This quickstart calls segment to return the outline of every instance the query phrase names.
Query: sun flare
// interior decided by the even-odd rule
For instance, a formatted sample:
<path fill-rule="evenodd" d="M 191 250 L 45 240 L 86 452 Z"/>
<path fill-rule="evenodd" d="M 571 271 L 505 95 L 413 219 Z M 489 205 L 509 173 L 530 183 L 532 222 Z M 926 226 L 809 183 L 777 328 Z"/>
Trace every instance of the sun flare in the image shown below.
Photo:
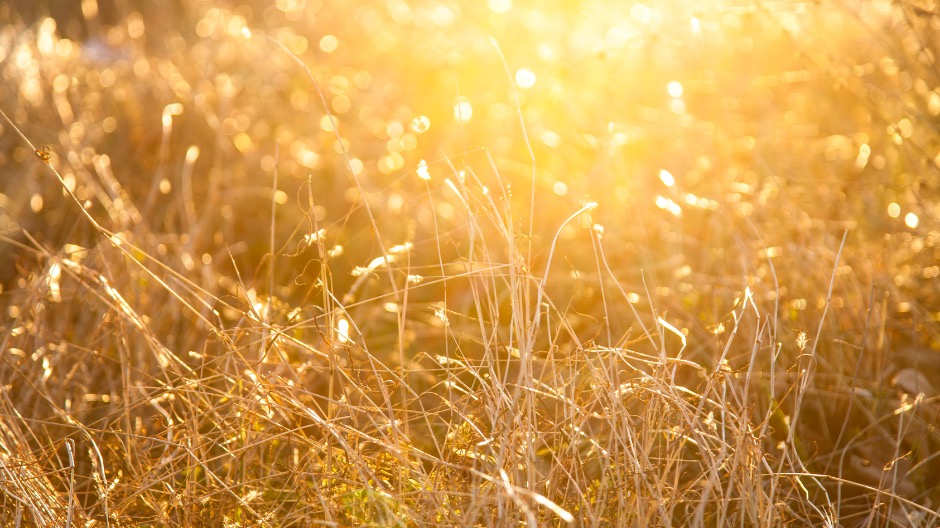
<path fill-rule="evenodd" d="M 0 528 L 15 526 L 934 526 L 939 525 L 940 307 L 940 74 L 940 8 L 922 0 L 273 0 L 80 0 L 0 1 Z"/>

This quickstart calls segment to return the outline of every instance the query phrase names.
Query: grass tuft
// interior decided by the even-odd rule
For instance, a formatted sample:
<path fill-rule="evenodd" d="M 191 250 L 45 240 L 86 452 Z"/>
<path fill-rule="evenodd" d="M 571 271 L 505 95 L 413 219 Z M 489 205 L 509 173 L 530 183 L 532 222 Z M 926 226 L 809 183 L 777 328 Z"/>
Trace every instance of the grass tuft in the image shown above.
<path fill-rule="evenodd" d="M 223 6 L 184 0 L 171 4 L 81 1 L 70 7 L 48 2 L 0 4 L 0 348 L 0 526 L 937 526 L 940 311 L 936 120 L 940 110 L 934 61 L 937 12 L 906 2 L 710 5 L 597 2 L 537 7 L 520 2 L 240 2 Z"/>

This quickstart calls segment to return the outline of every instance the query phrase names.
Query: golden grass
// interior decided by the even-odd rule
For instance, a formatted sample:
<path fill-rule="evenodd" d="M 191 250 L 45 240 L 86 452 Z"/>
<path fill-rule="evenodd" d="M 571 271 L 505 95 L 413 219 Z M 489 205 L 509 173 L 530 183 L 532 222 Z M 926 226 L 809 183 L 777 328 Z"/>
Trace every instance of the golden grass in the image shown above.
<path fill-rule="evenodd" d="M 537 7 L 503 2 L 244 2 L 234 8 L 184 1 L 175 6 L 85 0 L 72 7 L 0 5 L 0 104 L 3 148 L 0 183 L 0 526 L 935 526 L 940 497 L 938 444 L 940 313 L 936 119 L 940 112 L 932 45 L 940 15 L 907 3 L 653 5 L 597 2 Z"/>

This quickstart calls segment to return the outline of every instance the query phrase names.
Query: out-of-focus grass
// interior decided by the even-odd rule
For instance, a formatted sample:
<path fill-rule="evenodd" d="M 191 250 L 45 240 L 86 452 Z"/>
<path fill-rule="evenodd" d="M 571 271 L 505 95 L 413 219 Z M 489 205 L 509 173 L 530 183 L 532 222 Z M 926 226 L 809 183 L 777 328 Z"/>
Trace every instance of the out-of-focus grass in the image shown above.
<path fill-rule="evenodd" d="M 937 429 L 940 322 L 936 36 L 940 15 L 920 4 L 900 2 L 777 3 L 422 1 L 164 3 L 83 0 L 75 3 L 11 2 L 0 5 L 0 108 L 10 119 L 0 123 L 0 526 L 432 525 L 931 526 L 938 522 Z"/>

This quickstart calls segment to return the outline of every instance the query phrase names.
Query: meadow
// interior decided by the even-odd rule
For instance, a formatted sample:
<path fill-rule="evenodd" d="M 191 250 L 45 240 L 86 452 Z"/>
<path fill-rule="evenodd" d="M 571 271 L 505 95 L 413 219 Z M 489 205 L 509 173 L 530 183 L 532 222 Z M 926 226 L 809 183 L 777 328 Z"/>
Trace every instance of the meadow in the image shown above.
<path fill-rule="evenodd" d="M 762 526 L 928 527 L 940 525 L 940 14 L 934 3 L 911 0 L 766 1 L 762 0 L 464 0 L 84 0 L 71 2 L 9 0 L 0 8 L 0 527 L 292 526 Z"/>

